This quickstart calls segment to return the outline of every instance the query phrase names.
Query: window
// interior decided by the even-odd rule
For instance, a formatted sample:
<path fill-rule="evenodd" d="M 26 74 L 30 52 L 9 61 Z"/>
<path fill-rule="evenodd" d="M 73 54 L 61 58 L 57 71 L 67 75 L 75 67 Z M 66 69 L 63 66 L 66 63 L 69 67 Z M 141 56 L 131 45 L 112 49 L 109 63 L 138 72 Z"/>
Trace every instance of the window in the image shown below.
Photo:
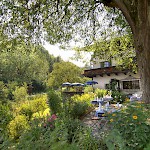
<path fill-rule="evenodd" d="M 108 67 L 112 66 L 111 65 L 111 63 L 107 61 L 103 62 L 101 62 L 100 65 L 101 68 Z"/>
<path fill-rule="evenodd" d="M 104 61 L 104 67 L 110 67 L 110 62 L 106 61 L 105 63 Z"/>
<path fill-rule="evenodd" d="M 123 81 L 123 89 L 140 89 L 139 82 L 139 80 L 135 80 L 131 81 Z"/>

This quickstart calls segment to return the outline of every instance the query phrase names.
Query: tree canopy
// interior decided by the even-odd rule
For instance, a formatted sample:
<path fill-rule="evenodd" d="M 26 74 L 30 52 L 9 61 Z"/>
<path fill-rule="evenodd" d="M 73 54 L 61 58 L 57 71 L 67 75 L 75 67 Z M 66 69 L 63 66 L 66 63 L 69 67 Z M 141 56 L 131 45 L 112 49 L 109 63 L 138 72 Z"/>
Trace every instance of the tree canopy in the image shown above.
<path fill-rule="evenodd" d="M 5 39 L 5 41 L 8 41 L 6 46 L 4 48 L 1 42 L 0 47 L 1 47 L 0 60 L 0 80 L 3 81 L 7 82 L 8 81 L 16 81 L 20 83 L 27 82 L 25 83 L 29 83 L 33 80 L 42 81 L 42 82 L 46 80 L 47 78 L 48 73 L 52 71 L 53 67 L 53 65 L 55 62 L 59 62 L 62 60 L 58 57 L 59 58 L 55 58 L 52 54 L 51 56 L 42 46 L 38 45 L 34 46 L 36 45 L 29 44 L 31 45 L 26 45 L 26 43 L 22 41 L 20 42 L 18 41 L 17 40 L 15 45 L 12 45 L 12 43 Z"/>
<path fill-rule="evenodd" d="M 129 34 L 127 34 L 127 35 L 110 38 L 111 39 L 105 40 L 101 39 L 96 41 L 92 44 L 88 46 L 82 47 L 83 48 L 77 47 L 75 49 L 80 58 L 80 53 L 81 55 L 83 51 L 88 52 L 92 52 L 91 62 L 92 61 L 94 62 L 95 57 L 96 58 L 100 60 L 104 60 L 111 61 L 112 59 L 116 61 L 117 64 L 115 64 L 121 66 L 124 68 L 132 69 L 132 71 L 137 71 L 137 64 L 135 56 L 136 56 L 135 49 L 133 45 L 133 40 L 131 35 Z"/>
<path fill-rule="evenodd" d="M 52 73 L 49 74 L 48 85 L 50 87 L 56 88 L 60 87 L 63 83 L 68 82 L 72 83 L 76 82 L 80 83 L 79 82 L 83 83 L 85 82 L 87 78 L 81 76 L 83 70 L 77 66 L 70 62 L 61 62 L 59 63 L 55 63 L 54 66 Z"/>
<path fill-rule="evenodd" d="M 119 25 L 117 29 L 122 29 L 122 27 L 126 28 L 127 24 L 124 19 L 122 14 L 117 10 L 114 11 L 110 9 L 104 10 L 104 5 L 101 4 L 101 1 L 93 0 L 89 1 L 87 0 L 83 1 L 79 0 L 68 0 L 64 1 L 54 0 L 35 0 L 37 1 L 23 0 L 21 1 L 17 0 L 13 1 L 9 0 L 4 0 L 0 3 L 3 4 L 0 6 L 1 10 L 0 14 L 1 18 L 1 22 L 2 28 L 4 33 L 9 35 L 9 37 L 26 37 L 26 39 L 33 37 L 32 40 L 36 42 L 36 41 L 40 41 L 40 38 L 43 38 L 47 40 L 51 43 L 61 43 L 66 42 L 73 39 L 80 41 L 80 39 L 84 40 L 86 44 L 93 42 L 93 40 L 98 38 L 106 32 L 109 34 L 108 27 L 116 30 L 116 25 Z M 123 21 L 120 26 L 120 21 L 122 21 Z M 110 19 L 111 16 L 114 19 Z"/>

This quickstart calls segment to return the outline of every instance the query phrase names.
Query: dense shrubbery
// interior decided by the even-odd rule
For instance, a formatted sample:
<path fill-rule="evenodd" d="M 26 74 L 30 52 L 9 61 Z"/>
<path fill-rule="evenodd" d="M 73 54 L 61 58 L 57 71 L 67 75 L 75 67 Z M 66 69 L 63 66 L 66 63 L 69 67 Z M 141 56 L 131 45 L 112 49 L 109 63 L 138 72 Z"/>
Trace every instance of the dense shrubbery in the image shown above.
<path fill-rule="evenodd" d="M 92 134 L 91 136 L 91 131 L 82 124 L 82 122 L 76 119 L 72 119 L 61 115 L 61 118 L 58 118 L 56 121 L 55 126 L 55 130 L 50 130 L 50 128 L 45 128 L 45 126 L 39 126 L 39 125 L 41 122 L 40 121 L 36 122 L 34 122 L 29 130 L 23 134 L 21 136 L 17 144 L 14 144 L 14 146 L 16 150 L 19 149 L 26 150 L 26 149 L 30 150 L 35 149 L 35 150 L 42 149 L 48 149 L 57 150 L 59 149 L 70 150 L 74 149 L 75 150 L 81 149 L 86 150 L 94 150 L 100 148 L 106 149 L 106 145 L 101 141 L 98 139 L 93 138 Z"/>
<path fill-rule="evenodd" d="M 54 91 L 50 90 L 47 94 L 28 95 L 25 100 L 22 95 L 17 101 L 11 101 L 10 103 L 11 107 L 5 103 L 5 106 L 1 101 L 0 106 L 0 119 L 2 120 L 0 123 L 0 128 L 5 129 L 0 140 L 0 149 L 31 150 L 34 149 L 36 150 L 41 149 L 51 149 L 55 150 L 60 149 L 68 150 L 73 149 L 93 150 L 100 149 L 104 150 L 111 149 L 116 149 L 120 150 L 125 149 L 135 149 L 139 150 L 148 147 L 150 136 L 150 129 L 147 118 L 148 118 L 148 109 L 139 105 L 129 107 L 123 111 L 109 115 L 107 116 L 110 120 L 111 126 L 110 130 L 103 135 L 104 139 L 102 138 L 95 139 L 92 134 L 91 130 L 82 123 L 78 118 L 82 117 L 92 106 L 90 101 L 94 99 L 94 96 L 103 96 L 107 94 L 106 90 L 96 90 L 96 93 L 90 92 L 89 94 L 75 95 L 69 98 L 68 96 L 63 97 L 59 92 Z M 117 103 L 122 98 L 120 93 L 113 93 L 114 99 Z M 6 130 L 9 134 L 8 139 L 7 138 Z"/>
<path fill-rule="evenodd" d="M 0 104 L 0 143 L 4 143 L 2 142 L 5 141 L 5 136 L 7 136 L 7 127 L 8 123 L 12 120 L 13 117 L 10 110 L 10 106 L 8 104 L 4 103 L 3 105 L 1 101 Z"/>
<path fill-rule="evenodd" d="M 18 140 L 21 135 L 28 129 L 31 127 L 30 123 L 32 122 L 30 121 L 37 119 L 46 118 L 50 113 L 50 109 L 48 108 L 47 99 L 47 95 L 45 94 L 41 95 L 33 96 L 31 98 L 29 97 L 28 96 L 29 100 L 13 102 L 12 102 L 8 105 L 12 105 L 11 110 L 10 112 L 10 107 L 7 106 L 5 102 L 5 104 L 0 103 L 0 126 L 2 135 L 2 139 L 0 139 L 1 140 L 5 139 L 4 138 L 4 135 L 6 135 L 8 131 L 8 133 L 9 137 L 15 140 Z"/>
<path fill-rule="evenodd" d="M 112 129 L 111 133 L 109 133 L 109 135 L 107 138 L 107 146 L 113 150 L 118 149 L 123 149 L 134 150 L 132 149 L 140 150 L 146 148 L 150 142 L 150 122 L 149 117 L 150 111 L 149 107 L 145 106 L 146 105 L 135 103 L 137 104 L 130 105 L 118 113 L 114 113 L 109 116 L 110 121 Z"/>
<path fill-rule="evenodd" d="M 32 98 L 28 98 L 31 100 L 20 101 L 22 102 L 17 103 L 13 103 L 13 110 L 15 115 L 19 115 L 18 114 L 27 116 L 30 120 L 31 118 L 34 113 L 43 112 L 48 108 L 47 101 L 47 95 L 45 94 L 46 95 L 41 95 L 35 96 L 31 99 Z"/>
<path fill-rule="evenodd" d="M 72 97 L 71 102 L 70 113 L 73 118 L 79 118 L 87 112 L 90 107 L 92 107 L 91 102 L 92 99 L 94 99 L 94 94 L 82 94 L 84 95 L 79 96 L 81 95 L 76 95 Z"/>
<path fill-rule="evenodd" d="M 48 92 L 48 102 L 51 112 L 55 114 L 62 112 L 62 102 L 60 94 L 52 90 L 51 90 L 49 91 Z"/>
<path fill-rule="evenodd" d="M 26 130 L 30 127 L 28 122 L 28 118 L 25 116 L 23 115 L 19 115 L 17 116 L 11 121 L 10 122 L 8 125 L 8 130 L 10 137 L 14 139 L 18 139 L 25 131 Z"/>
<path fill-rule="evenodd" d="M 24 99 L 25 100 L 28 94 L 27 93 L 27 86 L 26 85 L 19 87 L 18 86 L 15 88 L 15 92 L 14 90 L 12 94 L 14 95 L 14 99 L 17 101 L 23 100 Z"/>
<path fill-rule="evenodd" d="M 96 97 L 101 98 L 107 95 L 108 91 L 104 89 L 98 89 L 98 87 L 95 91 Z"/>
<path fill-rule="evenodd" d="M 5 84 L 1 81 L 0 82 L 0 101 L 6 101 L 8 96 L 8 90 Z"/>
<path fill-rule="evenodd" d="M 126 97 L 127 96 L 123 93 L 118 91 L 112 91 L 112 95 L 111 95 L 113 98 L 113 103 L 118 103 L 116 102 L 123 103 L 125 101 Z"/>

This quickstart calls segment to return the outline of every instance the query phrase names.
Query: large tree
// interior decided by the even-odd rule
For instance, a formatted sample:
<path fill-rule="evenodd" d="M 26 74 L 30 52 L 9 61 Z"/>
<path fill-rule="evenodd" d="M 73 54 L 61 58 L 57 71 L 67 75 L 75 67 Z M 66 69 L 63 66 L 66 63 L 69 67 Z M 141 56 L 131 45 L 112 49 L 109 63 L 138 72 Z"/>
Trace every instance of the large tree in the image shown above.
<path fill-rule="evenodd" d="M 7 46 L 1 50 L 0 57 L 0 80 L 3 81 L 7 82 L 10 81 L 17 81 L 20 83 L 26 82 L 29 83 L 33 80 L 43 81 L 47 79 L 48 72 L 49 66 L 48 62 L 46 58 L 46 57 L 41 50 L 42 47 L 38 46 L 37 47 L 33 47 L 33 45 L 29 47 L 23 42 L 19 43 L 18 43 L 14 46 L 13 46 L 7 43 Z"/>
<path fill-rule="evenodd" d="M 81 68 L 70 62 L 61 62 L 59 63 L 55 63 L 53 69 L 53 71 L 49 74 L 48 85 L 49 86 L 55 88 L 61 87 L 62 84 L 66 82 L 68 82 L 72 83 L 76 82 L 80 83 L 79 82 L 83 83 L 88 79 L 84 77 L 81 77 L 81 74 L 83 70 Z"/>
<path fill-rule="evenodd" d="M 150 57 L 150 47 L 149 43 L 150 39 L 150 1 L 148 0 L 107 0 L 105 3 L 106 5 L 111 7 L 115 7 L 121 10 L 123 14 L 128 22 L 131 28 L 133 35 L 134 41 L 134 45 L 136 50 L 136 54 L 138 62 L 139 71 L 141 76 L 142 85 L 143 93 L 143 98 L 146 103 L 150 103 L 150 67 L 149 63 Z"/>
<path fill-rule="evenodd" d="M 103 22 L 103 24 L 99 24 L 102 20 L 99 18 L 103 17 L 106 12 L 101 4 L 102 3 L 106 6 L 116 8 L 120 10 L 126 19 L 130 27 L 133 34 L 134 42 L 138 64 L 139 69 L 141 76 L 142 85 L 143 91 L 143 99 L 146 103 L 150 103 L 150 68 L 149 64 L 150 54 L 149 50 L 150 48 L 149 44 L 150 36 L 150 0 L 86 0 L 33 0 L 2 0 L 0 3 L 0 20 L 2 29 L 4 34 L 8 33 L 10 38 L 18 37 L 22 38 L 23 35 L 26 39 L 28 38 L 35 37 L 31 39 L 34 41 L 38 41 L 40 36 L 45 37 L 51 43 L 60 43 L 68 41 L 73 38 L 80 39 L 80 37 L 86 41 L 90 41 L 91 42 L 101 34 L 106 25 L 110 25 L 108 21 Z M 115 18 L 117 15 L 109 15 L 109 17 Z"/>

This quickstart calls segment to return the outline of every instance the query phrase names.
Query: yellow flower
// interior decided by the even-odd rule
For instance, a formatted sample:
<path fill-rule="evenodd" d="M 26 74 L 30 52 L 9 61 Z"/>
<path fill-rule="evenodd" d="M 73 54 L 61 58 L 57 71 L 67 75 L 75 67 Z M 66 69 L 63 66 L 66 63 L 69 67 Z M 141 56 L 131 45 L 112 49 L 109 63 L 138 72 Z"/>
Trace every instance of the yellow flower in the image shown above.
<path fill-rule="evenodd" d="M 113 119 L 110 119 L 110 122 L 113 122 Z"/>
<path fill-rule="evenodd" d="M 105 114 L 102 114 L 102 116 L 105 116 Z"/>
<path fill-rule="evenodd" d="M 112 116 L 116 116 L 116 114 L 112 114 Z"/>
<path fill-rule="evenodd" d="M 132 119 L 137 119 L 139 117 L 135 116 L 131 116 L 134 118 Z"/>
<path fill-rule="evenodd" d="M 141 108 L 141 106 L 136 106 L 136 108 Z"/>
<path fill-rule="evenodd" d="M 125 101 L 130 101 L 130 99 L 128 98 L 126 98 Z"/>

